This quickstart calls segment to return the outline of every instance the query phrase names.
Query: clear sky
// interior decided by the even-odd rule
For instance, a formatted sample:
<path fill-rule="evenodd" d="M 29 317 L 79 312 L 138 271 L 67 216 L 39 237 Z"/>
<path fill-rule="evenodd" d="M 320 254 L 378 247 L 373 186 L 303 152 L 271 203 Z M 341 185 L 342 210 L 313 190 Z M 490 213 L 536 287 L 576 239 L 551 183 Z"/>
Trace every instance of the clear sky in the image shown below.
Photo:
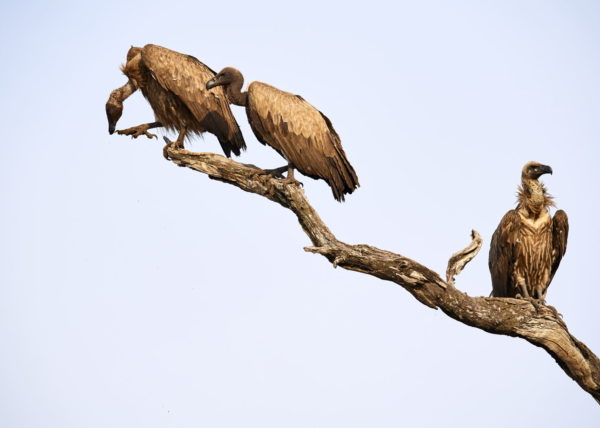
<path fill-rule="evenodd" d="M 235 65 L 248 81 L 260 80 L 302 96 L 331 118 L 362 185 L 343 205 L 334 201 L 325 182 L 303 178 L 307 195 L 338 238 L 350 243 L 365 243 L 401 253 L 443 274 L 449 255 L 467 244 L 472 227 L 486 239 L 483 250 L 458 278 L 457 286 L 472 295 L 488 295 L 491 289 L 486 260 L 490 238 L 503 213 L 513 207 L 522 164 L 533 159 L 552 166 L 555 174 L 543 178 L 559 207 L 567 211 L 571 225 L 568 251 L 548 293 L 548 303 L 557 307 L 573 334 L 600 355 L 598 263 L 600 191 L 600 3 L 591 1 L 513 1 L 303 2 L 3 2 L 0 6 L 0 115 L 3 119 L 4 148 L 0 168 L 0 427 L 416 427 L 599 426 L 600 410 L 592 398 L 568 378 L 548 354 L 520 339 L 495 336 L 466 326 L 420 304 L 401 288 L 365 275 L 333 268 L 324 258 L 302 251 L 309 242 L 291 213 L 266 200 L 164 161 L 161 142 L 108 135 L 104 107 L 109 92 L 127 81 L 118 69 L 131 45 L 154 43 L 193 55 L 214 69 Z M 256 142 L 241 108 L 233 107 L 249 147 L 240 160 L 272 169 L 284 163 L 276 152 Z M 154 120 L 150 108 L 139 92 L 126 101 L 120 129 Z M 188 143 L 190 150 L 221 152 L 213 136 Z"/>

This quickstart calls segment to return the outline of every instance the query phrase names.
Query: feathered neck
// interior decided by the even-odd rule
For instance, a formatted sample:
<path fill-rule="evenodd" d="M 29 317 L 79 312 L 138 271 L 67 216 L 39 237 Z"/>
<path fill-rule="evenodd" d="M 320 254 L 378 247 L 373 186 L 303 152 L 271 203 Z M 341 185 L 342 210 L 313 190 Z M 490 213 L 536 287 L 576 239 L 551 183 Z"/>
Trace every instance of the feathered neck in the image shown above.
<path fill-rule="evenodd" d="M 542 212 L 551 206 L 555 206 L 552 196 L 548 194 L 546 189 L 543 183 L 536 179 L 527 178 L 523 177 L 521 186 L 518 189 L 517 195 L 518 203 L 518 208 L 524 211 L 529 218 L 537 219 Z"/>
<path fill-rule="evenodd" d="M 230 102 L 235 105 L 242 106 L 246 106 L 247 104 L 248 93 L 241 91 L 244 81 L 243 75 L 238 71 L 236 69 L 229 84 L 225 85 L 226 94 Z"/>
<path fill-rule="evenodd" d="M 109 97 L 109 101 L 113 103 L 122 103 L 122 101 L 130 96 L 137 89 L 134 82 L 132 80 L 128 80 L 126 84 L 112 91 Z"/>

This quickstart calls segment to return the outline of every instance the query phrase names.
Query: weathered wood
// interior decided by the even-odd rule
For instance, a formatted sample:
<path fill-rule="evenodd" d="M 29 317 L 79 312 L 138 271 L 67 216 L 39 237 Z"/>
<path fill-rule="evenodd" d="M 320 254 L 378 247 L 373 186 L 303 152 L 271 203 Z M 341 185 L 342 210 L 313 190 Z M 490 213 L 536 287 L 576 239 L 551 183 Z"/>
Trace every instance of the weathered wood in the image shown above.
<path fill-rule="evenodd" d="M 464 249 L 452 255 L 448 262 L 446 273 L 446 281 L 450 283 L 454 284 L 455 276 L 459 274 L 464 268 L 478 253 L 482 247 L 483 241 L 481 237 L 477 231 L 472 230 L 472 242 Z"/>
<path fill-rule="evenodd" d="M 480 297 L 472 297 L 454 287 L 454 278 L 477 253 L 481 247 L 481 237 L 473 230 L 471 244 L 451 257 L 448 264 L 447 281 L 442 280 L 438 274 L 418 263 L 401 255 L 367 245 L 351 245 L 337 240 L 308 201 L 301 187 L 296 184 L 286 184 L 257 167 L 239 163 L 216 154 L 191 152 L 169 148 L 167 152 L 172 162 L 206 174 L 211 178 L 231 184 L 245 191 L 258 194 L 291 210 L 310 239 L 313 245 L 304 250 L 325 256 L 334 266 L 368 274 L 400 285 L 422 303 L 434 309 L 439 308 L 450 317 L 463 323 L 491 333 L 523 338 L 534 345 L 545 349 L 555 360 L 562 369 L 600 404 L 600 359 L 584 344 L 570 334 L 565 323 L 555 308 L 524 299 Z"/>

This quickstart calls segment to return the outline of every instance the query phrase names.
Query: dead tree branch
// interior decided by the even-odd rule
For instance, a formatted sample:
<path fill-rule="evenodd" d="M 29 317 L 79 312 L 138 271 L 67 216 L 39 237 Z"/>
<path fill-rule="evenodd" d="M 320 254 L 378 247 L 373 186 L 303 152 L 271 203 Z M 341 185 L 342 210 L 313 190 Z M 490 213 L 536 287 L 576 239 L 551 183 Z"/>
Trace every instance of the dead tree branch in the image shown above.
<path fill-rule="evenodd" d="M 219 155 L 208 153 L 194 153 L 183 150 L 168 149 L 167 153 L 173 162 L 206 174 L 211 178 L 231 184 L 245 191 L 258 194 L 291 210 L 296 216 L 301 226 L 313 244 L 304 250 L 325 256 L 334 266 L 367 274 L 396 283 L 404 288 L 423 304 L 435 309 L 439 308 L 449 316 L 465 324 L 491 333 L 523 338 L 532 344 L 546 350 L 556 361 L 562 369 L 600 404 L 600 359 L 584 344 L 571 335 L 561 317 L 553 307 L 533 303 L 525 299 L 472 297 L 454 287 L 454 278 L 477 253 L 481 247 L 482 241 L 478 233 L 473 231 L 471 244 L 450 258 L 445 281 L 436 273 L 424 266 L 401 255 L 367 245 L 352 245 L 339 241 L 324 223 L 308 201 L 301 187 L 293 184 L 285 184 L 255 166 L 242 164 Z"/>

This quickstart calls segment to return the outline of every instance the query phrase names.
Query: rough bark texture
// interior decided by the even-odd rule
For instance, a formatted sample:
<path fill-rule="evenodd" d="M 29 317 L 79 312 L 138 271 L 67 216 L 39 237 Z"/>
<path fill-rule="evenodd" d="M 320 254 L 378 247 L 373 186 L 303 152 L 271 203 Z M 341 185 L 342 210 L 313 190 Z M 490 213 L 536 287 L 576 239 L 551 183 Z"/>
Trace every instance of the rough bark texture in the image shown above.
<path fill-rule="evenodd" d="M 478 297 L 472 297 L 454 287 L 454 278 L 477 253 L 481 247 L 482 240 L 478 233 L 473 231 L 471 244 L 453 255 L 449 261 L 446 281 L 430 269 L 404 256 L 367 245 L 351 245 L 337 240 L 308 201 L 301 187 L 295 184 L 285 184 L 255 166 L 238 163 L 219 155 L 208 153 L 195 153 L 170 148 L 166 152 L 174 163 L 208 174 L 210 178 L 234 185 L 245 191 L 261 195 L 291 210 L 314 246 L 306 247 L 305 251 L 323 255 L 335 266 L 364 273 L 399 284 L 422 303 L 434 309 L 439 308 L 449 316 L 465 324 L 493 333 L 523 338 L 534 345 L 545 349 L 556 361 L 562 369 L 600 404 L 600 359 L 584 344 L 571 335 L 561 317 L 554 307 L 542 305 L 525 299 Z"/>

